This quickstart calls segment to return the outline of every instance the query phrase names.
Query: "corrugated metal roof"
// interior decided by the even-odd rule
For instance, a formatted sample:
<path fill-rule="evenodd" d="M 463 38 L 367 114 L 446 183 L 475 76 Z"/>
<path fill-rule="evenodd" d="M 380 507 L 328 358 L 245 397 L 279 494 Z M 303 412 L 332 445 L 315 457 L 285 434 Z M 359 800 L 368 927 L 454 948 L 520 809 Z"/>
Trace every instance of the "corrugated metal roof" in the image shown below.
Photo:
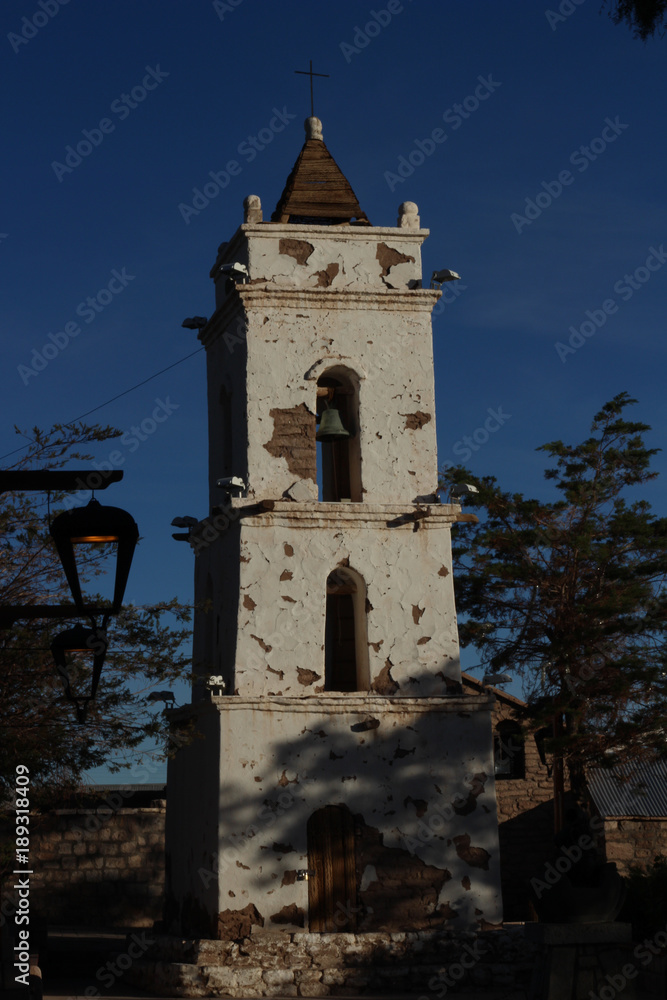
<path fill-rule="evenodd" d="M 618 765 L 611 769 L 587 769 L 587 784 L 596 807 L 602 817 L 667 817 L 667 760 L 653 763 L 639 763 Z"/>

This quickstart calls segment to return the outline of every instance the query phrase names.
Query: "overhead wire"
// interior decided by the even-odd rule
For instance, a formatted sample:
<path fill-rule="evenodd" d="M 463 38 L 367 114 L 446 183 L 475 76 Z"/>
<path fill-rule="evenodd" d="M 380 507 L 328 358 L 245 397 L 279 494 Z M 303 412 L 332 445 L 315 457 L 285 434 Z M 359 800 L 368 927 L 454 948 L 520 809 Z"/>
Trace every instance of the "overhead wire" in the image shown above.
<path fill-rule="evenodd" d="M 160 375 L 179 365 L 204 350 L 204 347 L 200 347 L 186 356 L 169 365 L 129 388 L 100 404 L 92 408 L 80 415 L 64 424 L 63 427 L 70 427 L 91 414 L 96 412 L 149 382 Z M 29 447 L 28 443 L 0 456 L 1 461 Z"/>

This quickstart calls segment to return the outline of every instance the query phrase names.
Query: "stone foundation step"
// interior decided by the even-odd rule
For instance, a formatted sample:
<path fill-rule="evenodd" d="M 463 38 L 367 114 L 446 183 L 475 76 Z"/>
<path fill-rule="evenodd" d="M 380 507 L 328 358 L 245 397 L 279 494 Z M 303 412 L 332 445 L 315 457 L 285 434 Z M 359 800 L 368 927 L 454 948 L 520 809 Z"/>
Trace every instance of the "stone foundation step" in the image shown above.
<path fill-rule="evenodd" d="M 379 966 L 364 968 L 338 968 L 318 969 L 238 967 L 224 966 L 199 966 L 175 963 L 141 962 L 136 964 L 126 977 L 136 986 L 159 995 L 174 997 L 228 997 L 232 998 L 271 997 L 344 997 L 377 995 L 382 997 L 416 995 L 428 988 L 428 982 L 434 978 L 442 984 L 443 967 L 432 968 L 401 966 Z"/>
<path fill-rule="evenodd" d="M 410 933 L 261 933 L 235 941 L 183 939 L 165 935 L 157 936 L 151 947 L 127 971 L 127 981 L 159 996 L 208 997 L 301 997 L 368 995 L 425 995 L 430 999 L 460 990 L 525 988 L 531 977 L 536 951 L 535 946 L 526 941 L 522 929 L 459 933 L 426 931 Z"/>

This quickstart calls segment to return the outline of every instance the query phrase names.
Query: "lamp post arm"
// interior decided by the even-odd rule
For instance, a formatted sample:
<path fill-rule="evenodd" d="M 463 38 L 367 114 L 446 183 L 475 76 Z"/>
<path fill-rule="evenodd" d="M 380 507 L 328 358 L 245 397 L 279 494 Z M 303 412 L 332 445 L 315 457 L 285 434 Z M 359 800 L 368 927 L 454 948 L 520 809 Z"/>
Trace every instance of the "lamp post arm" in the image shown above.
<path fill-rule="evenodd" d="M 105 489 L 111 484 L 120 481 L 123 477 L 123 470 L 112 470 L 101 472 L 89 469 L 83 470 L 0 470 L 0 493 L 11 491 L 63 491 L 92 490 L 97 491 Z"/>
<path fill-rule="evenodd" d="M 16 605 L 0 607 L 0 628 L 10 628 L 19 620 L 32 620 L 44 618 L 55 619 L 80 618 L 84 616 L 94 619 L 108 614 L 109 608 L 102 608 L 92 605 L 86 605 L 79 607 L 75 605 L 60 605 L 56 606 L 36 604 L 32 605 Z"/>

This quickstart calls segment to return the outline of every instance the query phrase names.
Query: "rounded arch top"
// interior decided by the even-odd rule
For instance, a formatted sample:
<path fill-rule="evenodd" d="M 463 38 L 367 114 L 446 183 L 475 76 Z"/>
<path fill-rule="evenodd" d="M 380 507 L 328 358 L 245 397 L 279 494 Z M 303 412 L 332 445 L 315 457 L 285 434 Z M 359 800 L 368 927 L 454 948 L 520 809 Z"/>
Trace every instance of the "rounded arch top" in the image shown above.
<path fill-rule="evenodd" d="M 366 617 L 367 613 L 366 584 L 363 575 L 353 567 L 339 564 L 328 572 L 326 580 L 325 674 L 325 691 L 366 691 L 370 688 Z"/>
<path fill-rule="evenodd" d="M 319 378 L 325 375 L 335 377 L 341 377 L 346 378 L 353 382 L 356 380 L 357 382 L 368 378 L 368 372 L 363 366 L 357 363 L 353 364 L 347 362 L 352 359 L 340 359 L 329 357 L 320 359 L 309 368 L 304 375 L 305 380 L 317 382 Z"/>
<path fill-rule="evenodd" d="M 342 585 L 346 584 L 354 587 L 356 592 L 361 593 L 365 596 L 366 588 L 365 578 L 362 573 L 352 566 L 339 564 L 334 567 L 329 569 L 327 576 L 327 587 L 330 581 L 334 584 L 339 583 Z"/>

